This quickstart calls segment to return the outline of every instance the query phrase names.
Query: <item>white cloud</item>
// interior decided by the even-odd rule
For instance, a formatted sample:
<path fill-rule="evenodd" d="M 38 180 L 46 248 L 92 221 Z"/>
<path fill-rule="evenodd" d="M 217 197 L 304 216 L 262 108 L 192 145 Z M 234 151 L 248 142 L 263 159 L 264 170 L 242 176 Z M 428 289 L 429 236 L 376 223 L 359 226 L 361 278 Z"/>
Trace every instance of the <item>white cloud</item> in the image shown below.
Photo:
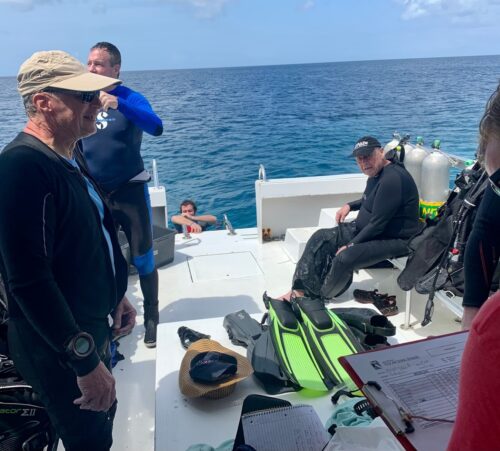
<path fill-rule="evenodd" d="M 168 5 L 174 5 L 190 11 L 200 18 L 211 18 L 216 16 L 221 13 L 228 3 L 235 0 L 125 0 L 120 2 L 120 6 L 131 5 L 135 6 Z M 0 0 L 0 5 L 4 4 L 13 6 L 25 10 L 30 10 L 41 5 L 55 3 L 63 3 L 72 4 L 74 0 Z M 105 3 L 101 0 L 76 0 L 77 1 L 88 3 L 94 12 L 99 13 L 103 13 L 110 9 L 109 2 Z M 313 3 L 313 0 L 309 0 L 307 3 Z"/>
<path fill-rule="evenodd" d="M 4 4 L 11 5 L 22 10 L 30 10 L 39 5 L 54 3 L 58 2 L 60 0 L 0 0 L 0 5 Z"/>
<path fill-rule="evenodd" d="M 197 16 L 203 18 L 211 18 L 221 13 L 223 9 L 231 0 L 165 0 L 166 3 L 175 3 L 186 4 L 192 8 Z"/>
<path fill-rule="evenodd" d="M 453 22 L 469 20 L 470 21 L 491 17 L 499 12 L 500 4 L 500 0 L 395 0 L 399 3 L 404 5 L 404 10 L 402 14 L 403 19 L 408 20 L 430 15 L 435 15 L 446 16 Z"/>
<path fill-rule="evenodd" d="M 306 10 L 306 11 L 311 9 L 314 8 L 315 4 L 315 1 L 313 0 L 306 0 L 302 5 L 301 9 Z"/>

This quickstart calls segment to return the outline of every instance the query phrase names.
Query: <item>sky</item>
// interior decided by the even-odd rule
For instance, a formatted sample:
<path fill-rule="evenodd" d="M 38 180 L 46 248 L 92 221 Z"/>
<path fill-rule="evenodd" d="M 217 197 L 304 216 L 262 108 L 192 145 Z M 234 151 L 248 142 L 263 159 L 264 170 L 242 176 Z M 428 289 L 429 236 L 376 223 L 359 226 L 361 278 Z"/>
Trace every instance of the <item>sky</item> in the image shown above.
<path fill-rule="evenodd" d="M 0 76 L 15 76 L 21 63 L 37 50 L 63 49 L 85 62 L 89 47 L 99 41 L 109 41 L 118 46 L 122 53 L 122 70 L 174 69 L 266 65 L 364 60 L 500 54 L 500 0 L 106 0 L 0 0 Z"/>

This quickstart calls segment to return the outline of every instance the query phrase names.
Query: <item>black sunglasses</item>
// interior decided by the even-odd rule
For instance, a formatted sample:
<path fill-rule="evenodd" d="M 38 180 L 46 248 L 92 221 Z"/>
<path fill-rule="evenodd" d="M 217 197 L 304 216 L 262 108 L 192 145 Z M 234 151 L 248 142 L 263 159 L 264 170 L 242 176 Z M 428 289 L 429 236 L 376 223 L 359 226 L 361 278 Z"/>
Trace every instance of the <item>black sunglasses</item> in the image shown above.
<path fill-rule="evenodd" d="M 74 97 L 78 97 L 82 103 L 92 103 L 94 99 L 100 95 L 100 91 L 88 91 L 88 92 L 68 90 L 56 88 L 46 88 L 42 92 L 67 94 Z"/>

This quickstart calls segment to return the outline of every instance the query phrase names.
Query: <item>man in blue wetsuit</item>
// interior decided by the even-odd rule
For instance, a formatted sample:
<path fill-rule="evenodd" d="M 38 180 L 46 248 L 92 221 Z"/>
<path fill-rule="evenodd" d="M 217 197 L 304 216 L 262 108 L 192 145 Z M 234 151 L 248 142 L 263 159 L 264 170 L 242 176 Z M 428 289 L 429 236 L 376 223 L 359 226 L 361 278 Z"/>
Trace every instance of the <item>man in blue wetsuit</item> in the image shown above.
<path fill-rule="evenodd" d="M 159 320 L 158 301 L 158 275 L 154 262 L 150 199 L 147 183 L 149 175 L 145 169 L 140 152 L 143 131 L 155 136 L 163 134 L 162 120 L 155 114 L 145 97 L 127 87 L 121 85 L 108 92 L 101 92 L 100 99 L 103 107 L 97 117 L 97 133 L 83 140 L 82 145 L 83 153 L 90 172 L 98 182 L 106 197 L 116 223 L 124 230 L 130 246 L 132 257 L 132 262 L 138 271 L 144 300 L 144 322 L 145 328 L 144 343 L 149 347 L 156 347 L 156 328 Z M 107 42 L 99 42 L 91 48 L 88 58 L 87 67 L 90 72 L 118 79 L 121 66 L 121 55 L 117 47 Z"/>

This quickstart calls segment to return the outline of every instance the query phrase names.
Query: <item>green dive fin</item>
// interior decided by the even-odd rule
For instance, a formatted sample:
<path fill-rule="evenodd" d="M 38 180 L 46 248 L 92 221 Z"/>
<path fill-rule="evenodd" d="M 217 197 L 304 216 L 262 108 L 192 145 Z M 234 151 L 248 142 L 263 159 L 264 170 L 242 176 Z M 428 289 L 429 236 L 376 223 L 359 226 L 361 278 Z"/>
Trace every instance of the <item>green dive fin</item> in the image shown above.
<path fill-rule="evenodd" d="M 319 391 L 328 391 L 332 389 L 333 385 L 329 379 L 323 375 L 302 327 L 290 303 L 286 301 L 272 299 L 264 293 L 264 301 L 269 313 L 269 323 L 270 331 L 275 350 L 282 369 L 293 382 L 304 388 Z"/>
<path fill-rule="evenodd" d="M 339 357 L 353 354 L 364 350 L 349 328 L 337 315 L 326 308 L 322 300 L 303 297 L 292 298 L 295 310 L 300 317 L 303 329 L 310 344 L 317 362 L 321 368 L 324 375 L 332 381 L 334 385 L 345 385 L 351 388 L 356 388 L 351 379 L 338 360 Z"/>

